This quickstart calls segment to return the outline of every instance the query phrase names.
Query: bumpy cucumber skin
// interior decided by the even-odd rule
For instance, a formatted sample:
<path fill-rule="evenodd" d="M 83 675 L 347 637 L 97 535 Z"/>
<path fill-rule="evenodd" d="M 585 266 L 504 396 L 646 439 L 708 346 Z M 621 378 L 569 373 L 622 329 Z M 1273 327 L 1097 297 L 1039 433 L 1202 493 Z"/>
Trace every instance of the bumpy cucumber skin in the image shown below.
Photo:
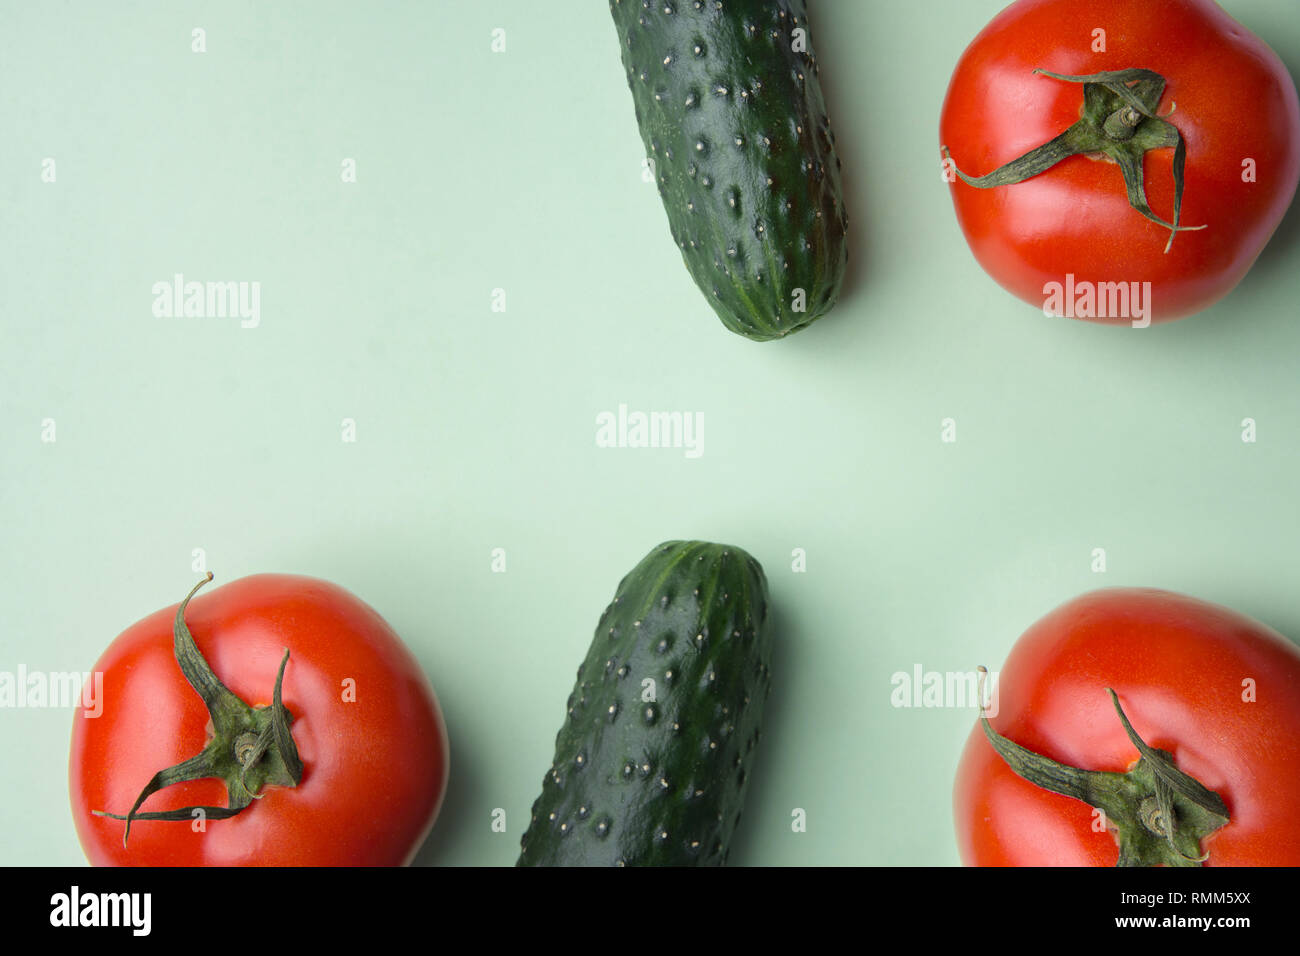
<path fill-rule="evenodd" d="M 567 718 L 556 739 L 555 756 L 523 839 L 518 866 L 721 865 L 726 861 L 732 834 L 739 820 L 770 681 L 771 639 L 767 622 L 767 584 L 761 565 L 739 548 L 697 541 L 661 543 L 624 578 L 603 614 L 567 705 Z M 647 678 L 655 680 L 655 702 L 642 700 Z"/>
<path fill-rule="evenodd" d="M 610 0 L 642 137 L 669 220 L 671 231 L 690 273 L 727 328 L 756 341 L 775 340 L 810 324 L 830 309 L 839 295 L 847 261 L 847 218 L 842 197 L 839 162 L 824 103 L 803 0 Z M 794 29 L 803 28 L 807 52 L 792 51 Z M 795 289 L 803 289 L 804 311 L 794 310 Z"/>

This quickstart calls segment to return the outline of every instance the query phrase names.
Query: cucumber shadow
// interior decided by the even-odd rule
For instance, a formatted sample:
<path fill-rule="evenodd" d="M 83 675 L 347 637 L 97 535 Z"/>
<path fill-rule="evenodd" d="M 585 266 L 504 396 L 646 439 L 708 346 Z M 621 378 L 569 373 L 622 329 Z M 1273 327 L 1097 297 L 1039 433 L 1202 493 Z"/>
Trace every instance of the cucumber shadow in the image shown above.
<path fill-rule="evenodd" d="M 772 685 L 764 709 L 762 731 L 750 772 L 749 784 L 741 820 L 733 836 L 727 865 L 738 866 L 762 865 L 763 846 L 772 843 L 774 838 L 759 832 L 769 827 L 783 827 L 783 819 L 788 821 L 788 812 L 776 806 L 776 787 L 781 771 L 777 764 L 778 753 L 786 749 L 785 738 L 798 734 L 798 728 L 793 725 L 793 713 L 787 701 L 793 684 L 790 668 L 794 667 L 799 659 L 789 637 L 795 632 L 791 619 L 782 611 L 780 601 L 769 601 L 769 615 L 773 644 L 771 661 Z"/>
<path fill-rule="evenodd" d="M 835 152 L 839 165 L 841 192 L 847 219 L 846 241 L 847 247 L 847 261 L 845 275 L 838 295 L 836 309 L 846 300 L 850 299 L 862 281 L 866 260 L 866 230 L 860 226 L 866 221 L 865 195 L 857 189 L 862 163 L 844 162 L 843 151 L 847 142 L 852 150 L 852 143 L 842 135 L 848 128 L 845 123 L 848 107 L 852 102 L 849 90 L 841 86 L 835 78 L 847 78 L 848 62 L 836 70 L 837 62 L 846 58 L 832 54 L 832 61 L 823 60 L 823 52 L 833 45 L 828 42 L 814 43 L 814 51 L 818 60 L 818 76 L 834 141 Z M 809 18 L 814 37 L 822 36 L 816 29 L 826 27 L 828 9 L 819 12 L 817 18 Z"/>

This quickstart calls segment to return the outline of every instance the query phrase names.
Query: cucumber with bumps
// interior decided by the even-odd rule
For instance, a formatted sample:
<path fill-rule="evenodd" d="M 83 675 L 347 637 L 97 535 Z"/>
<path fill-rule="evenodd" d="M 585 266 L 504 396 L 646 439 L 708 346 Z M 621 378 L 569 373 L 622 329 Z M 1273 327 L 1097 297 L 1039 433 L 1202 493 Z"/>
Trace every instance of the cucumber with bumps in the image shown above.
<path fill-rule="evenodd" d="M 831 309 L 839 293 L 847 261 L 846 224 L 839 165 L 824 103 L 803 0 L 609 0 L 643 141 L 675 241 L 690 273 L 727 328 L 756 341 L 774 340 L 808 325 Z"/>
<path fill-rule="evenodd" d="M 767 621 L 767 586 L 761 565 L 739 548 L 695 541 L 673 541 L 658 546 L 623 579 L 600 621 L 567 705 L 567 718 L 556 739 L 555 755 L 523 838 L 519 865 L 722 865 L 740 816 L 770 680 L 771 641 Z"/>

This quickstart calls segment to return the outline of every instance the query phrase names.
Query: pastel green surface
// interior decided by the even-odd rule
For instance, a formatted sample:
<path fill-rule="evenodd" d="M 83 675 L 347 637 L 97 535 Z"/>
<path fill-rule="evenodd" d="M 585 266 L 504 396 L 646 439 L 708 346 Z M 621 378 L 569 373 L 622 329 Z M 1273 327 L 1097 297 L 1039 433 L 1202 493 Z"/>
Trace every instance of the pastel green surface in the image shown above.
<path fill-rule="evenodd" d="M 439 864 L 511 864 L 550 757 L 574 671 L 620 578 L 658 541 L 691 536 L 741 545 L 765 565 L 778 632 L 766 729 L 732 860 L 741 864 L 953 864 L 951 773 L 975 715 L 968 709 L 892 707 L 891 674 L 997 667 L 1022 629 L 1057 604 L 1100 585 L 1157 585 L 1226 604 L 1299 638 L 1300 517 L 1293 480 L 1300 466 L 1300 391 L 1297 387 L 1300 216 L 1294 208 L 1246 281 L 1214 310 L 1171 325 L 1135 331 L 1046 318 L 1004 292 L 980 271 L 958 230 L 939 168 L 937 116 L 953 63 L 1002 0 L 820 3 L 810 12 L 830 115 L 842 156 L 850 223 L 850 277 L 838 308 L 798 336 L 761 346 L 724 331 L 685 271 L 642 157 L 614 29 L 604 3 L 234 3 L 199 10 L 157 3 L 4 4 L 0 26 L 0 498 L 0 671 L 85 671 L 122 628 L 185 595 L 196 547 L 220 582 L 263 570 L 328 577 L 375 606 L 410 644 L 438 690 L 452 737 L 452 778 L 443 816 L 419 860 Z M 0 708 L 0 774 L 0 864 L 82 862 L 65 795 L 70 710 Z M 154 317 L 154 282 L 186 279 L 260 282 L 260 321 Z M 597 447 L 596 417 L 620 408 L 702 415 L 702 450 Z M 1276 0 L 1226 0 L 1225 7 L 1300 73 L 1300 14 Z M 206 29 L 207 53 L 190 52 L 194 27 Z M 955 419 L 957 441 L 940 441 L 943 419 Z M 1092 572 L 1093 548 L 1105 548 L 1107 571 Z M 1241 441 L 1244 418 L 1257 422 L 1257 442 Z M 356 160 L 356 183 L 340 181 L 344 160 Z M 41 181 L 45 158 L 56 160 L 57 182 Z M 494 548 L 506 549 L 506 572 L 492 572 Z M 806 811 L 806 832 L 791 831 L 794 809 Z"/>

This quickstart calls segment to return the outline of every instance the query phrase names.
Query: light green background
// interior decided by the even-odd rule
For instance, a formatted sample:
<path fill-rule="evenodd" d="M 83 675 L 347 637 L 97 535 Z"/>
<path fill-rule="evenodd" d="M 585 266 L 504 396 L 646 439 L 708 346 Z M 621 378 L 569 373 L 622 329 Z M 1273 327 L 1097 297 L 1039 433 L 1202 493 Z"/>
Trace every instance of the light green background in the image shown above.
<path fill-rule="evenodd" d="M 844 166 L 851 231 L 851 282 L 834 313 L 792 339 L 760 346 L 725 332 L 685 273 L 653 185 L 641 181 L 641 147 L 605 3 L 5 3 L 0 8 L 0 670 L 85 671 L 121 629 L 186 593 L 196 547 L 222 582 L 262 570 L 318 574 L 375 606 L 410 644 L 435 684 L 450 725 L 453 773 L 443 817 L 419 861 L 436 864 L 511 864 L 550 756 L 575 668 L 620 577 L 658 541 L 689 535 L 740 544 L 766 565 L 778 629 L 771 707 L 733 860 L 745 864 L 954 864 L 950 782 L 973 712 L 892 708 L 891 673 L 997 667 L 1022 629 L 1057 604 L 1099 585 L 1155 584 L 1219 601 L 1300 636 L 1300 568 L 1297 212 L 1293 210 L 1253 271 L 1223 304 L 1193 319 L 1140 331 L 1046 319 L 986 278 L 963 243 L 938 166 L 937 116 L 952 64 L 1002 0 L 820 2 L 811 24 Z M 67 710 L 0 710 L 0 863 L 81 863 L 66 801 Z M 153 318 L 151 285 L 179 272 L 192 279 L 260 281 L 262 322 Z M 595 447 L 595 416 L 618 407 L 703 413 L 705 454 Z M 1225 0 L 1226 7 L 1300 72 L 1300 11 L 1292 0 Z M 207 53 L 190 52 L 193 27 L 206 28 Z M 339 181 L 344 158 L 357 160 L 358 183 Z M 790 832 L 794 807 L 807 810 L 807 833 Z M 939 441 L 943 418 L 957 420 L 957 442 Z M 806 549 L 807 573 L 791 573 L 792 549 Z M 491 832 L 493 808 L 506 809 L 508 833 Z M 1244 417 L 1258 421 L 1258 442 L 1240 440 Z M 1094 547 L 1106 548 L 1107 573 L 1090 571 Z M 57 184 L 39 179 L 45 157 L 57 160 Z M 496 547 L 507 549 L 507 573 L 489 570 Z M 340 441 L 342 419 L 356 419 L 357 442 Z M 57 442 L 41 442 L 42 419 L 56 420 Z M 491 311 L 492 289 L 506 289 L 506 312 Z M 506 52 L 490 51 L 494 27 L 506 30 Z"/>

